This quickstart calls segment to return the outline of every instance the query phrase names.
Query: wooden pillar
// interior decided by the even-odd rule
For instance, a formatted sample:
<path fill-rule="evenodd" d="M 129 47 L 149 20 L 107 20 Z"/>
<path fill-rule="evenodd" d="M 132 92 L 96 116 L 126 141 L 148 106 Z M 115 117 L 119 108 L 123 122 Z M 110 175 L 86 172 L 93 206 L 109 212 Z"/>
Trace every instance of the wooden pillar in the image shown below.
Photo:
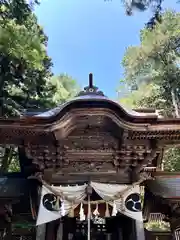
<path fill-rule="evenodd" d="M 58 224 L 59 223 L 56 219 L 55 221 L 53 221 L 49 223 L 46 224 L 46 235 L 45 240 L 56 240 L 57 236 Z"/>
<path fill-rule="evenodd" d="M 46 224 L 42 224 L 42 225 L 37 226 L 36 231 L 36 240 L 45 240 L 46 232 Z"/>
<path fill-rule="evenodd" d="M 64 220 L 60 219 L 58 228 L 57 232 L 57 236 L 56 240 L 63 240 L 63 221 Z"/>
<path fill-rule="evenodd" d="M 120 225 L 118 228 L 118 238 L 119 240 L 123 239 L 122 230 L 122 229 Z"/>
<path fill-rule="evenodd" d="M 107 233 L 106 236 L 106 240 L 111 240 L 111 233 Z"/>
<path fill-rule="evenodd" d="M 11 240 L 12 238 L 12 225 L 10 221 L 8 224 L 7 222 L 6 233 L 4 239 L 5 240 Z"/>

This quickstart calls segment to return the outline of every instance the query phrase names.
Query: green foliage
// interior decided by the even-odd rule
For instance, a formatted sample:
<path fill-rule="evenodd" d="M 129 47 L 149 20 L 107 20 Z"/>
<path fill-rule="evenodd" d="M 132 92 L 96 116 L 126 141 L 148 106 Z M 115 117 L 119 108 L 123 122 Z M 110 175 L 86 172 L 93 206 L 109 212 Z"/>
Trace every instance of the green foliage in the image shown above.
<path fill-rule="evenodd" d="M 164 154 L 163 161 L 163 166 L 165 171 L 169 171 L 172 172 L 176 171 L 180 171 L 180 148 L 175 146 L 174 147 L 167 149 Z"/>
<path fill-rule="evenodd" d="M 18 23 L 22 23 L 27 20 L 27 19 L 32 12 L 34 5 L 39 4 L 39 1 L 37 0 L 25 1 L 27 0 L 0 0 L 0 14 L 5 20 L 5 18 L 12 19 L 16 19 L 17 24 Z M 28 3 L 29 1 L 29 5 Z"/>
<path fill-rule="evenodd" d="M 174 110 L 174 115 L 179 116 L 179 112 L 178 107 L 180 99 L 179 93 L 180 75 L 179 60 L 180 54 L 179 50 L 180 36 L 180 32 L 179 28 L 180 24 L 180 13 L 171 12 L 167 11 L 162 16 L 162 23 L 157 23 L 153 30 L 143 29 L 141 32 L 141 42 L 140 46 L 129 47 L 127 50 L 123 60 L 123 65 L 125 69 L 125 81 L 130 85 L 135 85 L 135 84 L 139 86 L 143 83 L 148 84 L 153 84 L 154 88 L 158 89 L 160 95 L 158 97 L 165 102 L 164 106 L 169 106 L 167 107 Z M 152 97 L 154 94 L 152 90 Z"/>
<path fill-rule="evenodd" d="M 0 117 L 19 117 L 28 109 L 48 109 L 54 107 L 57 103 L 61 103 L 75 94 L 75 89 L 76 85 L 75 80 L 65 75 L 61 75 L 55 79 L 56 78 L 51 79 L 52 75 L 51 69 L 52 65 L 51 59 L 48 57 L 46 49 L 47 43 L 47 37 L 44 33 L 42 27 L 37 24 L 37 19 L 32 10 L 37 1 L 31 1 L 31 5 L 25 0 L 0 0 Z M 8 169 L 12 171 L 20 169 L 17 163 L 17 148 L 10 146 L 3 146 L 0 150 L 0 171 L 5 173 Z"/>
<path fill-rule="evenodd" d="M 1 54 L 6 55 L 14 59 L 23 61 L 23 63 L 26 63 L 26 67 L 30 67 L 38 69 L 42 69 L 42 59 L 46 57 L 46 53 L 45 50 L 42 45 L 41 39 L 39 38 L 37 29 L 33 28 L 32 31 L 25 25 L 18 25 L 14 19 L 12 20 L 5 20 L 1 18 L 0 19 L 0 50 Z"/>
<path fill-rule="evenodd" d="M 46 49 L 47 38 L 44 34 L 42 28 L 38 25 L 37 20 L 30 7 L 25 0 L 16 0 L 11 1 L 0 1 L 0 8 L 2 13 L 3 13 L 0 19 L 0 63 L 1 67 L 0 74 L 0 115 L 5 117 L 12 116 L 20 116 L 25 109 L 37 107 L 38 108 L 49 107 L 49 100 L 53 95 L 54 89 L 48 80 L 52 74 L 51 69 L 52 64 L 51 59 L 47 56 Z M 48 102 L 45 100 L 48 99 Z"/>
<path fill-rule="evenodd" d="M 140 107 L 149 108 L 153 108 L 158 105 L 157 104 L 156 101 L 158 101 L 159 94 L 157 93 L 159 92 L 157 87 L 152 84 L 142 84 L 138 89 L 133 91 L 126 97 L 120 99 L 120 102 L 124 105 L 128 107 L 135 108 Z M 146 96 L 143 94 L 146 93 Z M 154 95 L 152 93 L 153 91 Z"/>
<path fill-rule="evenodd" d="M 160 222 L 153 221 L 149 222 L 145 224 L 145 228 L 150 231 L 170 231 L 170 224 L 166 222 L 162 221 Z"/>
<path fill-rule="evenodd" d="M 172 112 L 172 106 L 167 99 L 165 99 L 161 92 L 161 90 L 159 86 L 152 83 L 147 83 L 149 84 L 142 83 L 137 90 L 133 91 L 130 93 L 125 97 L 119 99 L 119 102 L 123 105 L 128 108 L 135 109 L 140 108 L 149 109 L 158 109 L 159 113 L 167 117 L 171 116 Z"/>
<path fill-rule="evenodd" d="M 153 11 L 156 11 L 160 9 L 161 7 L 161 3 L 162 5 L 163 0 L 130 0 L 132 1 L 126 0 L 122 0 L 123 4 L 124 3 L 126 10 L 126 11 L 128 15 L 132 15 L 133 10 L 137 10 L 144 11 L 148 9 L 148 8 L 152 8 Z"/>
<path fill-rule="evenodd" d="M 180 117 L 179 109 L 180 105 L 180 93 L 179 89 L 180 83 L 180 70 L 179 66 L 180 54 L 180 13 L 168 11 L 162 15 L 162 22 L 156 24 L 152 30 L 144 28 L 140 33 L 140 38 L 141 42 L 139 46 L 133 46 L 128 48 L 123 59 L 123 64 L 125 71 L 125 84 L 131 86 L 138 86 L 137 90 L 128 94 L 130 95 L 119 100 L 120 102 L 129 107 L 136 108 L 153 108 L 161 111 L 161 113 L 166 117 Z M 166 151 L 163 159 L 164 165 L 164 170 L 171 171 L 180 171 L 180 150 L 177 146 Z"/>
<path fill-rule="evenodd" d="M 14 146 L 10 146 L 6 145 L 4 146 L 0 146 L 0 171 L 3 173 L 8 171 L 11 172 L 19 172 L 20 170 L 20 165 L 18 155 L 18 148 Z"/>
<path fill-rule="evenodd" d="M 79 91 L 80 90 L 78 85 L 77 84 L 76 80 L 66 74 L 61 74 L 58 76 L 53 76 L 51 80 L 52 84 L 56 87 L 57 91 L 55 93 L 53 97 L 53 101 L 57 104 L 66 102 L 68 100 L 73 98 Z"/>
<path fill-rule="evenodd" d="M 162 77 L 167 70 L 164 67 L 168 68 L 168 71 L 177 70 L 175 63 L 178 64 L 179 62 L 179 42 L 180 32 L 179 28 L 180 22 L 180 13 L 170 12 L 168 11 L 162 15 L 162 23 L 158 23 L 152 31 L 147 29 L 141 30 L 141 42 L 140 46 L 132 47 L 128 47 L 127 51 L 123 60 L 123 66 L 125 67 L 126 79 L 130 81 L 134 80 L 139 82 L 144 81 L 143 76 L 145 79 L 145 81 L 151 81 L 151 78 L 158 83 L 163 81 Z M 163 80 L 166 81 L 166 79 Z"/>

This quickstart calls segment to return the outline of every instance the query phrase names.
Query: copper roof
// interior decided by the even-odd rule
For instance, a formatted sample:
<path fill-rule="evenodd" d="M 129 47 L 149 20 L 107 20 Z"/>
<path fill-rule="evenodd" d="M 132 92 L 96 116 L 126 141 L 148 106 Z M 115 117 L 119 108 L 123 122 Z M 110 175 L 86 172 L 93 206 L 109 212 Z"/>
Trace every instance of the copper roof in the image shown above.
<path fill-rule="evenodd" d="M 147 186 L 148 184 L 148 189 L 155 195 L 160 196 L 164 198 L 173 199 L 179 199 L 180 197 L 180 173 L 178 172 L 174 173 L 166 172 L 156 172 L 158 173 L 154 173 L 155 180 L 152 180 L 148 181 Z"/>
<path fill-rule="evenodd" d="M 93 85 L 92 80 L 92 76 L 91 74 L 89 86 L 84 88 L 84 90 L 79 93 L 77 97 L 65 103 L 60 105 L 53 109 L 40 113 L 33 115 L 27 115 L 23 116 L 19 119 L 0 119 L 0 129 L 9 127 L 14 128 L 18 126 L 24 127 L 41 126 L 45 126 L 49 128 L 51 124 L 64 118 L 70 115 L 74 117 L 74 109 L 80 113 L 84 109 L 89 115 L 94 110 L 94 114 L 105 115 L 112 119 L 115 123 L 128 131 L 134 131 L 132 138 L 138 138 L 140 134 L 143 139 L 148 131 L 148 135 L 151 139 L 157 137 L 161 139 L 165 139 L 164 131 L 167 135 L 171 135 L 173 140 L 180 139 L 178 138 L 180 131 L 180 119 L 166 119 L 162 118 L 154 111 L 146 111 L 142 112 L 142 110 L 138 111 L 125 109 L 123 106 L 118 103 L 107 98 L 102 91 L 99 91 L 98 88 Z"/>
<path fill-rule="evenodd" d="M 55 108 L 38 114 L 34 115 L 35 117 L 44 118 L 50 118 L 57 115 L 67 107 L 76 102 L 78 103 L 87 101 L 90 103 L 105 103 L 113 105 L 116 107 L 126 115 L 127 115 L 131 118 L 150 118 L 155 119 L 159 116 L 158 115 L 155 111 L 150 111 L 144 110 L 144 113 L 142 110 L 138 111 L 129 109 L 126 109 L 117 102 L 111 100 L 101 91 L 97 87 L 93 85 L 93 76 L 91 72 L 89 75 L 89 85 L 85 87 L 84 86 L 84 90 L 80 91 L 75 98 L 70 100 L 63 104 L 61 104 Z"/>
<path fill-rule="evenodd" d="M 48 118 L 56 115 L 62 110 L 73 103 L 76 102 L 88 101 L 93 103 L 94 102 L 104 102 L 112 104 L 119 108 L 122 111 L 131 117 L 140 118 L 151 118 L 155 119 L 159 116 L 154 112 L 140 112 L 133 110 L 125 108 L 117 102 L 111 100 L 106 97 L 95 95 L 87 95 L 89 94 L 82 96 L 78 96 L 71 100 L 66 102 L 66 103 L 60 105 L 55 108 L 39 114 L 35 115 L 37 117 L 43 117 Z"/>

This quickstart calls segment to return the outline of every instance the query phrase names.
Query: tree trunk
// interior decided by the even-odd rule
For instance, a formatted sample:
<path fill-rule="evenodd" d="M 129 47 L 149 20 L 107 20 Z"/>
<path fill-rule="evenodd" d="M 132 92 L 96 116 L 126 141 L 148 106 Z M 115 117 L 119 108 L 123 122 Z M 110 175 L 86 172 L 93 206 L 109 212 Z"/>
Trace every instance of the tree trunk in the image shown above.
<path fill-rule="evenodd" d="M 171 89 L 172 102 L 175 110 L 175 114 L 178 119 L 180 116 L 179 110 L 178 103 L 175 91 L 174 89 Z"/>
<path fill-rule="evenodd" d="M 3 117 L 4 113 L 4 89 L 5 81 L 9 81 L 8 80 L 7 74 L 9 70 L 9 61 L 7 57 L 1 55 L 0 58 L 1 65 L 0 76 L 0 117 Z"/>
<path fill-rule="evenodd" d="M 8 168 L 11 162 L 12 158 L 12 149 L 13 151 L 12 147 L 6 147 L 5 150 L 4 157 L 3 155 L 0 169 L 1 174 L 2 173 L 4 173 L 8 171 Z"/>
<path fill-rule="evenodd" d="M 3 94 L 4 80 L 2 74 L 0 77 L 0 117 L 4 116 L 3 115 Z"/>

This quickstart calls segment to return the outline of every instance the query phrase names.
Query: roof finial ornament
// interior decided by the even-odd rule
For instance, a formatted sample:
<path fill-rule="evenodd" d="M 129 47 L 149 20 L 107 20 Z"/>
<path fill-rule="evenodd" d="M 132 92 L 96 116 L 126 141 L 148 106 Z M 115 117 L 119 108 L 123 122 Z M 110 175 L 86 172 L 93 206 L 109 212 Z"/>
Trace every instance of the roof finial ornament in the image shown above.
<path fill-rule="evenodd" d="M 89 75 L 89 88 L 93 88 L 93 74 L 91 72 Z"/>
<path fill-rule="evenodd" d="M 82 92 L 81 90 L 77 96 L 92 95 L 94 95 L 105 96 L 102 91 L 99 91 L 97 87 L 93 85 L 93 75 L 91 72 L 89 75 L 89 85 L 87 87 L 86 86 Z"/>

